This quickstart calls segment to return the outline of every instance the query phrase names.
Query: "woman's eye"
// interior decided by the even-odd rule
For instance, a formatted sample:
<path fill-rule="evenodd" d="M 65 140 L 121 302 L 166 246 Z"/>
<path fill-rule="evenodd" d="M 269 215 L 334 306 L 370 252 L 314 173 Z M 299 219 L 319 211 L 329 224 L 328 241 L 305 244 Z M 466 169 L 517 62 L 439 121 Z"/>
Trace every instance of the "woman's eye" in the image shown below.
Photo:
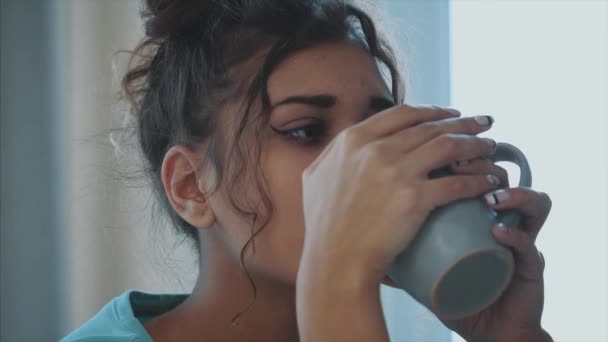
<path fill-rule="evenodd" d="M 318 123 L 285 130 L 281 130 L 273 129 L 284 138 L 290 140 L 294 140 L 299 143 L 306 144 L 316 144 L 320 142 L 323 138 L 325 133 L 325 128 L 324 124 Z"/>

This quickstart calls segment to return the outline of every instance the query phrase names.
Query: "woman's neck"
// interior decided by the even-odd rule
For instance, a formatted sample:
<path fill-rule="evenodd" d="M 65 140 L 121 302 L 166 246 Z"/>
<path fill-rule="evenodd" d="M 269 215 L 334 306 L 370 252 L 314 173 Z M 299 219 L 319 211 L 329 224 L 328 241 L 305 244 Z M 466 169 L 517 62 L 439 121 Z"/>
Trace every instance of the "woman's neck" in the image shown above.
<path fill-rule="evenodd" d="M 257 291 L 256 297 L 251 306 L 246 308 L 253 298 L 253 288 L 237 262 L 220 246 L 220 242 L 206 244 L 201 260 L 201 265 L 197 282 L 190 297 L 173 310 L 147 322 L 144 326 L 155 341 L 298 341 L 298 335 L 295 311 L 295 292 L 293 286 L 258 276 L 254 279 Z M 234 323 L 233 319 L 239 312 L 243 312 Z"/>

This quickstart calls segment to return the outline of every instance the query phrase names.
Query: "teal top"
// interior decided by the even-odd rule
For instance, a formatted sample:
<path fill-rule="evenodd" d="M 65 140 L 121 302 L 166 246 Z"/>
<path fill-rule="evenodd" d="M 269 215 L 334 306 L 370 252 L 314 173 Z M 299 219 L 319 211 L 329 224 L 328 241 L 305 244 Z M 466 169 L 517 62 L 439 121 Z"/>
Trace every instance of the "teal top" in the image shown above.
<path fill-rule="evenodd" d="M 144 327 L 142 323 L 149 319 L 162 314 L 174 308 L 186 299 L 188 295 L 182 294 L 153 294 L 129 290 L 109 302 L 96 314 L 81 326 L 62 339 L 60 342 L 99 342 L 103 341 L 122 342 L 152 342 L 153 340 Z"/>

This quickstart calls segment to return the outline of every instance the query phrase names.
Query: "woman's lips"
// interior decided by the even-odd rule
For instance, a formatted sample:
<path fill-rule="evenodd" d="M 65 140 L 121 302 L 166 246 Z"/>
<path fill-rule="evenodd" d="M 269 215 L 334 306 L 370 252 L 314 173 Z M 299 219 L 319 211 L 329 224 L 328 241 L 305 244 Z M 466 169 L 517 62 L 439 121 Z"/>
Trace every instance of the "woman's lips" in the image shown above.
<path fill-rule="evenodd" d="M 398 287 L 397 283 L 394 281 L 389 277 L 385 275 L 382 282 L 384 284 L 393 287 Z"/>

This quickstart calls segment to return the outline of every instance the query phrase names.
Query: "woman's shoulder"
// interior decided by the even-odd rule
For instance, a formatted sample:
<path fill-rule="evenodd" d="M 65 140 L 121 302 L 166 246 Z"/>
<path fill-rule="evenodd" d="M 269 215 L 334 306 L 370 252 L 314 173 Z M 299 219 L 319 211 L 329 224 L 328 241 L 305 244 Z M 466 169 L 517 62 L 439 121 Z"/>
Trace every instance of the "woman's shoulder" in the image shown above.
<path fill-rule="evenodd" d="M 81 326 L 62 339 L 61 342 L 87 342 L 106 341 L 135 342 L 152 341 L 152 339 L 143 326 L 143 322 L 158 315 L 170 310 L 182 302 L 188 296 L 183 294 L 155 294 L 142 292 L 133 290 L 129 290 L 109 302 L 98 312 Z"/>

